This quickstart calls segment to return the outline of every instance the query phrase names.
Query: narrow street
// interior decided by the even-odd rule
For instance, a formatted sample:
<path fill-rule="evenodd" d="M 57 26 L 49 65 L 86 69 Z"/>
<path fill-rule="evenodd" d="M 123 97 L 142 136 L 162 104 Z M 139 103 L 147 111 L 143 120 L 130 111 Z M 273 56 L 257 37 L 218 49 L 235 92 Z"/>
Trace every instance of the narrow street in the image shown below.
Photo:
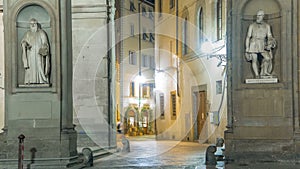
<path fill-rule="evenodd" d="M 205 150 L 208 145 L 200 144 L 196 142 L 190 142 L 168 141 L 156 141 L 154 138 L 136 137 L 129 138 L 130 142 L 130 152 L 128 153 L 121 152 L 115 153 L 109 156 L 95 160 L 92 169 L 113 168 L 173 168 L 190 168 L 205 169 L 205 164 L 204 166 L 205 158 Z"/>
<path fill-rule="evenodd" d="M 118 152 L 108 156 L 94 160 L 94 167 L 86 167 L 86 169 L 134 169 L 138 168 L 142 169 L 146 168 L 151 169 L 297 169 L 299 168 L 298 164 L 292 163 L 277 162 L 271 163 L 250 163 L 252 164 L 235 163 L 227 164 L 225 168 L 223 162 L 219 163 L 215 166 L 205 166 L 205 152 L 208 144 L 200 144 L 196 142 L 186 142 L 172 141 L 170 140 L 156 141 L 153 136 L 139 136 L 135 137 L 129 137 L 130 143 L 130 153 L 122 152 Z M 119 139 L 118 146 L 122 145 Z"/>

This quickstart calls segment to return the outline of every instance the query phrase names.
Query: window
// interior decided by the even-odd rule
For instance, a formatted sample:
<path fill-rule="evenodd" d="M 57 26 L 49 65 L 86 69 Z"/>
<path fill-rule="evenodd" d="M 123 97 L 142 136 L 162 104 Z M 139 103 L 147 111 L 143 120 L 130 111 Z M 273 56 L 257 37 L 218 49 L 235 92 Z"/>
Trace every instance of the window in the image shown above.
<path fill-rule="evenodd" d="M 149 41 L 152 42 L 154 42 L 155 39 L 153 33 L 148 34 L 150 35 Z"/>
<path fill-rule="evenodd" d="M 142 16 L 146 16 L 145 17 L 147 16 L 146 11 L 146 9 L 143 5 L 142 7 Z"/>
<path fill-rule="evenodd" d="M 218 0 L 217 3 L 217 40 L 221 40 L 222 38 L 222 0 Z"/>
<path fill-rule="evenodd" d="M 150 92 L 150 96 L 152 99 L 153 95 L 155 86 L 155 83 L 149 83 Z"/>
<path fill-rule="evenodd" d="M 154 56 L 144 55 L 142 55 L 142 66 L 144 67 L 155 68 L 155 61 L 154 58 L 155 60 Z"/>
<path fill-rule="evenodd" d="M 150 98 L 150 86 L 147 84 L 143 84 L 142 89 L 142 97 L 145 98 Z"/>
<path fill-rule="evenodd" d="M 222 80 L 218 80 L 217 82 L 216 80 L 216 94 L 222 94 Z"/>
<path fill-rule="evenodd" d="M 172 39 L 169 43 L 169 48 L 170 56 L 172 56 L 173 52 L 173 42 Z"/>
<path fill-rule="evenodd" d="M 203 18 L 203 10 L 201 9 L 199 10 L 198 19 L 198 29 L 199 33 L 198 34 L 199 41 L 201 44 L 204 40 L 203 35 L 203 21 L 204 23 Z"/>
<path fill-rule="evenodd" d="M 158 7 L 159 17 L 163 16 L 162 15 L 162 0 L 158 0 Z"/>
<path fill-rule="evenodd" d="M 155 60 L 154 56 L 150 56 L 150 63 L 149 68 L 153 68 L 154 70 L 155 66 Z"/>
<path fill-rule="evenodd" d="M 188 27 L 188 25 L 187 16 L 184 20 L 183 27 L 183 49 L 182 51 L 183 55 L 186 55 L 188 52 L 187 40 L 188 36 L 188 29 L 187 31 Z"/>
<path fill-rule="evenodd" d="M 143 40 L 147 40 L 149 38 L 147 34 L 146 32 L 145 34 L 146 30 L 147 29 L 143 28 L 143 37 L 142 35 Z"/>
<path fill-rule="evenodd" d="M 147 116 L 143 116 L 142 121 L 142 125 L 143 127 L 147 127 L 148 121 L 148 117 Z"/>
<path fill-rule="evenodd" d="M 135 91 L 134 93 L 135 89 L 135 83 L 134 82 L 130 82 L 130 97 L 134 97 L 135 95 Z"/>
<path fill-rule="evenodd" d="M 153 20 L 154 18 L 153 11 L 150 7 L 148 12 L 149 14 L 148 15 L 149 19 Z"/>
<path fill-rule="evenodd" d="M 133 36 L 134 36 L 134 24 L 131 24 L 130 27 L 130 35 Z"/>
<path fill-rule="evenodd" d="M 134 120 L 135 122 L 134 117 L 129 117 L 129 124 L 130 126 L 134 126 Z"/>
<path fill-rule="evenodd" d="M 142 97 L 144 98 L 148 98 L 153 97 L 153 91 L 155 87 L 155 84 L 153 83 L 145 83 L 147 84 L 143 84 L 142 87 Z"/>
<path fill-rule="evenodd" d="M 169 54 L 170 62 L 169 62 L 172 66 L 176 67 L 177 66 L 173 64 L 176 63 L 176 59 L 174 59 L 174 55 L 175 56 L 173 52 L 173 41 L 171 41 L 173 40 L 169 41 Z"/>
<path fill-rule="evenodd" d="M 132 1 L 130 1 L 130 11 L 134 12 L 136 9 L 134 5 L 134 2 Z"/>
<path fill-rule="evenodd" d="M 170 97 L 171 103 L 171 111 L 169 112 L 171 112 L 173 117 L 176 117 L 176 91 L 172 91 L 170 94 L 171 98 Z"/>
<path fill-rule="evenodd" d="M 137 63 L 137 60 L 135 51 L 129 51 L 129 64 L 134 65 L 138 64 Z"/>
<path fill-rule="evenodd" d="M 164 119 L 165 115 L 164 104 L 164 94 L 162 93 L 159 94 L 160 108 L 160 115 L 161 119 Z"/>
<path fill-rule="evenodd" d="M 175 0 L 169 0 L 170 9 L 173 9 L 175 5 Z"/>
<path fill-rule="evenodd" d="M 142 55 L 142 66 L 145 67 L 149 67 L 150 65 L 150 61 L 149 56 L 145 55 Z"/>

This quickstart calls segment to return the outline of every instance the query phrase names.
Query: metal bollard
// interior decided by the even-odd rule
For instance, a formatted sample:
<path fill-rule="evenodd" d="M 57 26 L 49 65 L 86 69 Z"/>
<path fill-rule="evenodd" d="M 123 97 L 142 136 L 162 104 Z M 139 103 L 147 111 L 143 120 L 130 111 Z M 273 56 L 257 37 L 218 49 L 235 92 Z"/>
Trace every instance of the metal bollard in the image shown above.
<path fill-rule="evenodd" d="M 83 148 L 82 152 L 85 166 L 89 167 L 93 166 L 93 153 L 91 149 L 89 148 Z"/>
<path fill-rule="evenodd" d="M 217 138 L 216 145 L 217 149 L 215 153 L 215 154 L 217 161 L 224 161 L 224 152 L 223 154 L 224 148 L 224 139 L 222 138 Z"/>
<path fill-rule="evenodd" d="M 216 158 L 214 154 L 216 151 L 216 147 L 215 145 L 211 145 L 207 147 L 205 161 L 205 165 L 216 165 L 217 163 Z"/>
<path fill-rule="evenodd" d="M 19 148 L 18 163 L 18 169 L 23 169 L 24 152 L 24 142 L 25 136 L 22 134 L 18 136 L 19 140 Z"/>

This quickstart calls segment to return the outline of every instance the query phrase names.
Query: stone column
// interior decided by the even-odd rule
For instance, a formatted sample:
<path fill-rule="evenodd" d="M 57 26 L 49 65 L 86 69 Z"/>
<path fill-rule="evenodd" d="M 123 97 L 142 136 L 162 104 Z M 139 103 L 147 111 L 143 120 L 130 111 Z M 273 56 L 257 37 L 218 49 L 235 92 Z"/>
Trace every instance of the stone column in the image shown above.
<path fill-rule="evenodd" d="M 111 53 L 110 51 L 111 69 L 111 78 L 110 83 L 111 81 L 110 88 L 110 112 L 109 118 L 110 122 L 109 133 L 109 137 L 110 137 L 109 141 L 110 146 L 115 146 L 116 144 L 116 136 L 117 135 L 113 134 L 116 130 L 115 131 L 116 121 L 115 117 L 116 111 L 116 85 L 116 80 L 117 82 L 116 75 L 116 63 L 115 42 L 115 9 L 116 11 L 115 4 L 115 0 L 110 0 L 109 3 L 110 9 L 109 20 L 109 27 L 110 25 L 109 32 L 110 42 L 109 46 Z"/>
<path fill-rule="evenodd" d="M 3 21 L 1 18 L 0 23 L 0 58 L 0 130 L 5 130 L 6 126 L 5 128 L 4 104 L 4 45 L 3 38 L 4 40 L 3 25 Z M 0 1 L 0 18 L 4 17 L 3 16 L 3 1 Z"/>
<path fill-rule="evenodd" d="M 62 56 L 64 56 L 64 59 L 62 59 L 62 64 L 66 66 L 62 66 L 62 76 L 65 78 L 62 78 L 62 129 L 65 130 L 72 130 L 74 129 L 73 122 L 73 114 L 72 93 L 72 73 L 72 68 L 73 70 L 72 63 L 72 34 L 70 29 L 72 29 L 71 14 L 71 1 L 69 0 L 65 0 L 60 2 L 61 8 L 62 9 L 66 11 L 61 13 L 61 33 L 62 31 L 61 38 L 62 40 L 61 45 L 61 49 L 67 49 L 60 52 L 62 52 Z"/>

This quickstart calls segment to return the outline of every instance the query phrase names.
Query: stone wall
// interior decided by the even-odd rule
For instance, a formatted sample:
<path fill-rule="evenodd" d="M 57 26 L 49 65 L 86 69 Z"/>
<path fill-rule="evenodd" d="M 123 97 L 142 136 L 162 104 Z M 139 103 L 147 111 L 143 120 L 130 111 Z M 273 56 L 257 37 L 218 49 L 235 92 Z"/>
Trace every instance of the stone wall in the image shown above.
<path fill-rule="evenodd" d="M 57 163 L 56 168 L 65 167 L 77 158 L 76 139 L 77 135 L 73 125 L 72 82 L 72 49 L 71 32 L 68 31 L 71 29 L 71 6 L 70 1 L 65 0 L 31 1 L 21 1 L 12 0 L 8 1 L 4 1 L 4 17 L 5 59 L 5 133 L 0 135 L 1 145 L 0 158 L 1 156 L 1 167 L 16 168 L 18 156 L 18 137 L 21 133 L 25 135 L 25 142 L 24 155 L 25 159 L 30 159 L 32 155 L 31 150 L 36 149 L 35 158 L 44 160 L 37 160 L 37 165 L 41 165 L 45 168 L 53 163 Z M 27 31 L 32 29 L 33 25 L 38 25 L 39 29 L 44 29 L 29 35 L 29 37 L 36 37 L 28 40 L 26 44 L 32 43 L 26 50 L 38 51 L 34 55 L 30 55 L 32 59 L 41 59 L 41 55 L 48 57 L 51 64 L 50 72 L 48 75 L 49 81 L 36 81 L 24 82 L 24 75 L 27 70 L 40 63 L 33 64 L 27 69 L 24 68 L 21 58 L 22 54 L 25 54 L 21 47 L 21 40 Z M 47 40 L 43 41 L 43 46 L 41 49 L 38 45 L 42 41 L 30 41 L 41 34 L 47 36 Z M 48 51 L 46 56 L 40 52 L 48 46 Z M 32 18 L 36 18 L 38 23 L 34 24 Z M 29 60 L 29 53 L 25 57 Z"/>
<path fill-rule="evenodd" d="M 288 0 L 276 0 L 258 1 L 260 0 L 239 1 L 231 0 L 228 4 L 228 9 L 229 13 L 227 33 L 228 37 L 227 45 L 228 49 L 227 53 L 228 57 L 228 101 L 228 129 L 225 133 L 226 151 L 227 158 L 237 161 L 277 161 L 290 159 L 295 160 L 295 154 L 299 153 L 295 148 L 295 135 L 299 127 L 298 98 L 296 91 L 298 90 L 298 81 L 297 62 L 298 58 L 297 51 L 298 42 L 296 37 L 297 31 L 297 23 L 296 16 L 298 9 L 293 7 L 298 5 L 298 1 Z M 278 78 L 278 82 L 270 83 L 246 83 L 246 79 L 253 78 L 251 63 L 247 62 L 245 56 L 245 42 L 247 29 L 251 23 L 255 22 L 257 9 L 263 9 L 265 13 L 264 21 L 270 25 L 273 35 L 277 42 L 277 46 L 273 51 L 274 55 L 273 60 L 273 68 L 272 77 Z"/>
<path fill-rule="evenodd" d="M 109 47 L 108 49 L 109 30 L 107 22 L 108 16 L 108 8 L 105 0 L 77 0 L 72 2 L 72 20 L 73 54 L 73 82 L 74 88 L 73 93 L 75 125 L 79 126 L 75 129 L 79 129 L 80 139 L 84 135 L 90 137 L 95 144 L 104 148 L 112 146 L 116 145 L 110 141 L 110 136 L 113 136 L 111 128 L 111 117 L 109 107 L 109 90 L 110 92 L 109 83 L 108 65 Z M 89 145 L 94 144 L 86 142 L 79 145 Z"/>

